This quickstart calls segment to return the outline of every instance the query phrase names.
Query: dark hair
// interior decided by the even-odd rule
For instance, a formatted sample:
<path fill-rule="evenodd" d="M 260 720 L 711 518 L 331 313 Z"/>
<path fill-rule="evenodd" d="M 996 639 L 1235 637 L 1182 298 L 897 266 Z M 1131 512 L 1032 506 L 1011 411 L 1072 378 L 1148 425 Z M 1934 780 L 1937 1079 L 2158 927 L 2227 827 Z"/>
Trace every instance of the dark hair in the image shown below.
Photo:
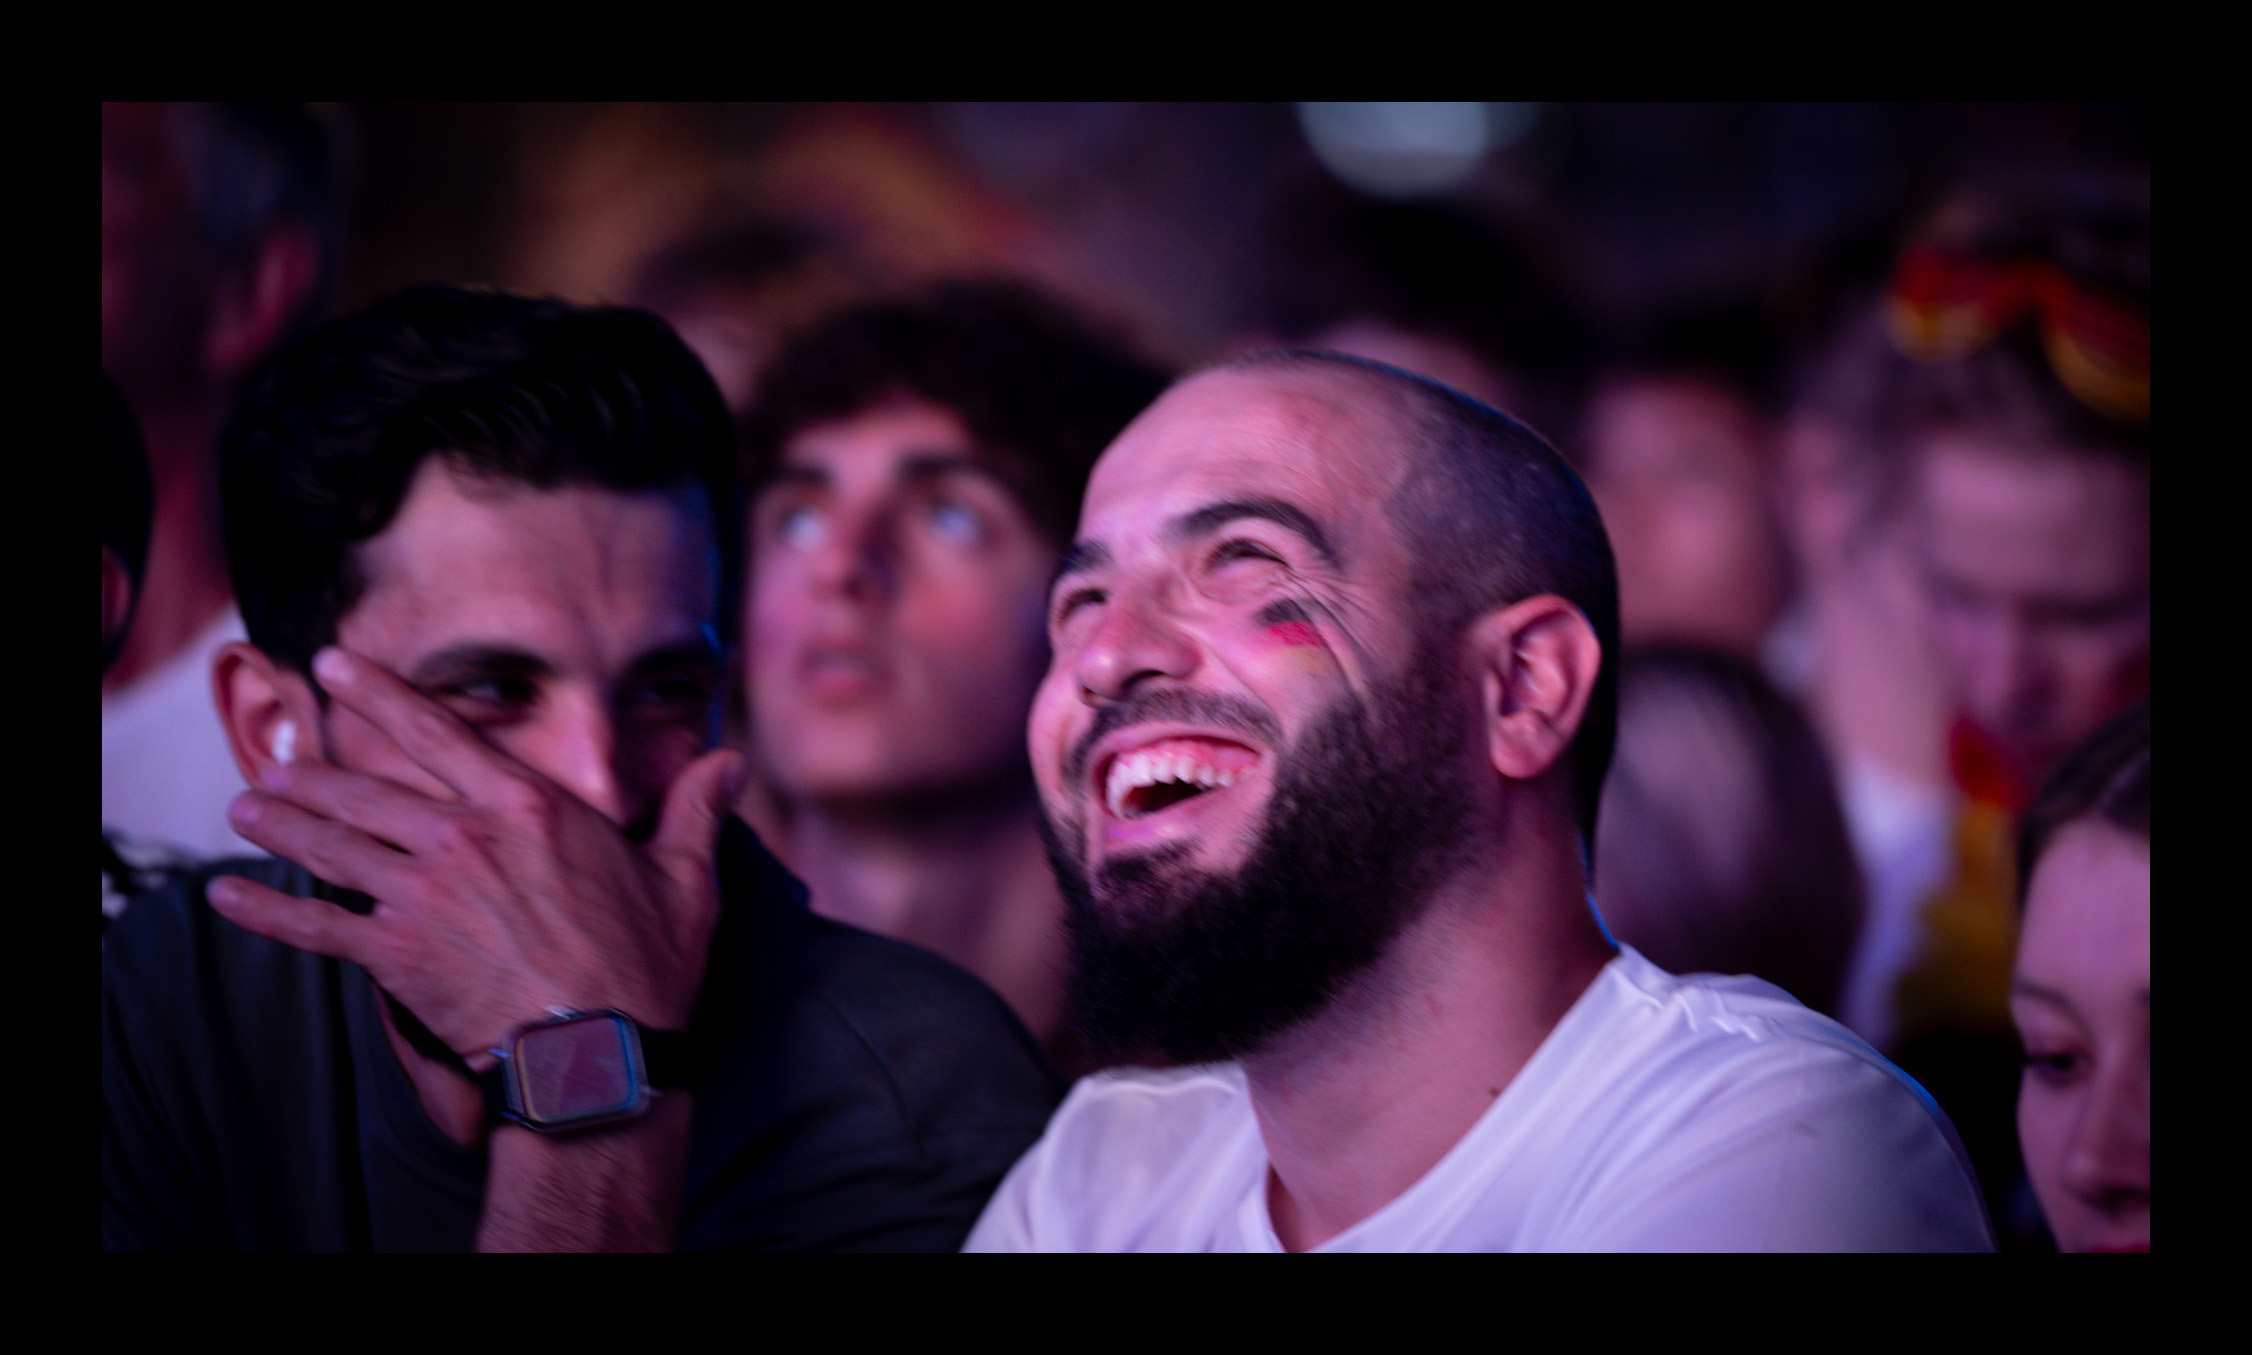
<path fill-rule="evenodd" d="M 303 671 L 356 603 L 365 584 L 355 548 L 386 530 L 421 464 L 434 454 L 468 473 L 543 489 L 582 484 L 620 491 L 699 486 L 708 494 L 719 553 L 719 627 L 728 636 L 736 625 L 742 519 L 727 417 L 709 374 L 663 321 L 647 312 L 618 308 L 581 309 L 559 301 L 429 285 L 401 292 L 322 327 L 263 371 L 242 398 L 221 439 L 222 500 L 230 569 L 250 640 L 274 659 Z"/>
<path fill-rule="evenodd" d="M 1164 389 L 1167 377 L 1028 286 L 1000 280 L 945 283 L 917 297 L 871 303 L 838 313 L 788 342 L 764 374 L 744 426 L 744 482 L 753 495 L 776 475 L 787 440 L 812 425 L 852 417 L 894 396 L 918 397 L 955 413 L 981 448 L 1009 459 L 1032 522 L 1059 544 L 1070 540 L 1088 475 L 1104 448 Z"/>
<path fill-rule="evenodd" d="M 2019 823 L 2016 903 L 2021 912 L 2033 870 L 2057 833 L 2071 823 L 2092 817 L 2148 841 L 2150 829 L 2150 705 L 2147 698 L 2114 717 L 2071 754 L 2045 784 Z"/>
<path fill-rule="evenodd" d="M 1404 444 L 1416 461 L 1387 510 L 1396 530 L 1415 550 L 1407 603 L 1424 645 L 1452 646 L 1476 618 L 1531 596 L 1554 593 L 1584 613 L 1600 643 L 1603 659 L 1589 705 L 1567 756 L 1566 769 L 1584 849 L 1591 862 L 1602 781 L 1611 759 L 1617 726 L 1618 587 L 1611 546 L 1589 491 L 1557 451 L 1525 424 L 1447 386 L 1384 364 L 1336 354 L 1291 350 L 1246 355 L 1219 365 L 1223 368 L 1344 368 L 1360 374 L 1402 403 Z"/>
<path fill-rule="evenodd" d="M 1666 645 L 1630 652 L 1621 663 L 1619 745 L 1604 794 L 1599 908 L 1613 934 L 1671 972 L 1751 973 L 1780 985 L 1808 1006 L 1834 1016 L 1861 920 L 1863 887 L 1851 839 L 1819 737 L 1805 715 L 1751 666 L 1722 652 Z"/>

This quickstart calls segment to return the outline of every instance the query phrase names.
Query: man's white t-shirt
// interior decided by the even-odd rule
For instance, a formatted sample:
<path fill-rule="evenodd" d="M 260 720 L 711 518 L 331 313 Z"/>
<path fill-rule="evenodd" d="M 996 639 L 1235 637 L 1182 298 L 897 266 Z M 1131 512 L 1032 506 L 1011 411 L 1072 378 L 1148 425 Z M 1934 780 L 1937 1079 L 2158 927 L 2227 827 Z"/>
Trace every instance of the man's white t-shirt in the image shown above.
<path fill-rule="evenodd" d="M 137 840 L 208 859 L 266 853 L 234 833 L 226 814 L 229 803 L 246 788 L 218 716 L 212 693 L 212 663 L 223 644 L 246 638 L 240 612 L 232 605 L 179 655 L 103 703 L 102 793 L 104 826 Z"/>
<path fill-rule="evenodd" d="M 1385 1207 L 1322 1245 L 1318 1251 L 1989 1250 L 1994 1245 L 1979 1190 L 1950 1126 L 1919 1087 L 1851 1033 L 1758 979 L 1668 975 L 1632 950 L 1621 950 L 1474 1126 L 1428 1173 Z M 1242 1071 L 1232 1063 L 1179 1069 L 1114 1071 L 1082 1080 L 988 1206 L 965 1246 L 972 1251 L 1282 1251 L 1267 1212 L 1268 1161 Z"/>

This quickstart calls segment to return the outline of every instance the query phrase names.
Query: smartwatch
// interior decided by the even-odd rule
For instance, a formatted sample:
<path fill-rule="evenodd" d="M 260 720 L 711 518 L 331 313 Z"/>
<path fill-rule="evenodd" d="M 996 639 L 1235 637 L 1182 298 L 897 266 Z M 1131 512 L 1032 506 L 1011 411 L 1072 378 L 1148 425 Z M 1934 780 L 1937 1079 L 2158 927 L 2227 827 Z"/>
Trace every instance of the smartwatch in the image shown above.
<path fill-rule="evenodd" d="M 684 1086 L 689 1080 L 686 1032 L 645 1031 L 633 1018 L 613 1009 L 587 1012 L 556 1010 L 552 1018 L 522 1026 L 494 1051 L 498 1064 L 479 1076 L 490 1122 L 506 1121 L 545 1133 L 573 1132 L 636 1118 L 646 1112 L 659 1086 Z"/>

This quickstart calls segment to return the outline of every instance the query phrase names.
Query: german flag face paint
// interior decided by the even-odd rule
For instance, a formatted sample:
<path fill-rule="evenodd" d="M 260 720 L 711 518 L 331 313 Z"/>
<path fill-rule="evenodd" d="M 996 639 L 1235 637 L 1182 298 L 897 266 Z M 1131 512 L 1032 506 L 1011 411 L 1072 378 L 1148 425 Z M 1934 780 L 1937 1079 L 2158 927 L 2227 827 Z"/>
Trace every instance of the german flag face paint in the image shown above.
<path fill-rule="evenodd" d="M 1256 617 L 1266 639 L 1278 653 L 1288 657 L 1309 673 L 1333 673 L 1339 666 L 1327 642 L 1316 627 L 1309 604 L 1293 599 L 1284 599 L 1264 607 Z"/>

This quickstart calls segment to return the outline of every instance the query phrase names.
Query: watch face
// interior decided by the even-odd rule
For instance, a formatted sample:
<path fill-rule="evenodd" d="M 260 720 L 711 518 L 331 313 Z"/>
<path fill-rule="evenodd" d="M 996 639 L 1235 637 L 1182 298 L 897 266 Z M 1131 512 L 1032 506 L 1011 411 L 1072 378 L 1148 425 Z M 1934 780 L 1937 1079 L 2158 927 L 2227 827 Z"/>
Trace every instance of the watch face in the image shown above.
<path fill-rule="evenodd" d="M 525 1030 L 517 1039 L 514 1057 L 517 1098 L 522 1117 L 536 1127 L 563 1127 L 638 1114 L 646 1099 L 646 1085 L 632 1028 L 623 1017 L 606 1013 L 582 1016 Z"/>

